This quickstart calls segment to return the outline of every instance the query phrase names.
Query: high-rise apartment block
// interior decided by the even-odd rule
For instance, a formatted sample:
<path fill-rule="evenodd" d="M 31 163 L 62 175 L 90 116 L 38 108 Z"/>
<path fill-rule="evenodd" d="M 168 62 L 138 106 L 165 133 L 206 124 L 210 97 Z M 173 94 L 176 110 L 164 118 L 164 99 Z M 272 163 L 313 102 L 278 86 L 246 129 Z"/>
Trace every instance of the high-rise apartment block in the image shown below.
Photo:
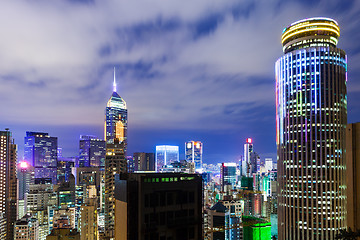
<path fill-rule="evenodd" d="M 279 240 L 310 239 L 334 239 L 339 230 L 346 228 L 346 217 L 345 146 L 345 132 L 347 121 L 347 92 L 346 88 L 347 76 L 347 58 L 344 51 L 336 47 L 340 33 L 338 23 L 332 19 L 326 18 L 308 18 L 296 22 L 285 28 L 282 34 L 282 42 L 284 54 L 276 63 L 276 114 L 278 163 L 278 181 L 279 185 L 278 198 L 278 216 Z"/>
<path fill-rule="evenodd" d="M 356 123 L 348 124 L 346 130 L 346 163 L 347 197 L 347 226 L 351 228 L 354 231 L 360 228 L 360 122 Z"/>
<path fill-rule="evenodd" d="M 198 141 L 189 141 L 185 143 L 185 160 L 189 162 L 194 162 L 195 164 L 195 171 L 201 173 L 202 171 L 202 162 L 203 150 L 203 146 L 202 142 Z"/>
<path fill-rule="evenodd" d="M 53 184 L 57 184 L 57 162 L 58 144 L 57 137 L 50 137 L 48 133 L 38 132 L 31 132 L 27 131 L 26 133 L 24 151 L 24 160 L 34 167 L 35 174 L 35 178 L 51 178 Z"/>
<path fill-rule="evenodd" d="M 94 136 L 86 135 L 81 135 L 80 138 L 79 147 L 80 151 L 79 156 L 79 167 L 104 167 L 106 148 L 106 144 L 105 140 L 103 140 L 99 139 Z"/>
<path fill-rule="evenodd" d="M 179 148 L 178 146 L 162 145 L 158 145 L 157 147 L 156 145 L 156 150 L 155 159 L 156 157 L 155 164 L 155 171 L 158 171 L 165 165 L 171 164 L 173 162 L 178 162 L 179 160 Z"/>
<path fill-rule="evenodd" d="M 106 110 L 105 123 L 106 156 L 105 159 L 105 236 L 108 238 L 114 238 L 115 204 L 114 192 L 115 186 L 115 174 L 125 173 L 127 170 L 127 161 L 126 157 L 127 141 L 127 111 L 126 102 L 116 93 L 115 70 L 114 68 L 114 77 L 113 92 L 107 104 Z"/>
<path fill-rule="evenodd" d="M 14 143 L 11 133 L 7 128 L 5 131 L 0 131 L 0 239 L 13 239 L 13 235 L 14 223 L 16 221 L 17 213 L 17 182 L 16 171 L 17 151 L 17 147 Z"/>

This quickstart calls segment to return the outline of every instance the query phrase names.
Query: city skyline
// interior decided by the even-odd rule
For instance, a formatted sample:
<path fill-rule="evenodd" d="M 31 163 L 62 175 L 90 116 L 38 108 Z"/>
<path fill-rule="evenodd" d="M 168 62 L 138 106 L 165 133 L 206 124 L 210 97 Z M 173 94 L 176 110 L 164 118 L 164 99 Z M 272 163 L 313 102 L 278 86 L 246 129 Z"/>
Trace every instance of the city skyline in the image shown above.
<path fill-rule="evenodd" d="M 130 2 L 66 1 L 59 3 L 36 2 L 31 4 L 22 1 L 14 3 L 3 3 L 2 7 L 6 13 L 0 21 L 4 30 L 4 38 L 0 40 L 0 58 L 4 64 L 0 67 L 1 73 L 0 107 L 3 113 L 0 122 L 2 128 L 9 127 L 19 148 L 19 157 L 23 155 L 25 131 L 36 131 L 47 132 L 58 139 L 65 156 L 74 156 L 78 154 L 79 135 L 94 135 L 103 138 L 104 107 L 112 88 L 113 67 L 116 67 L 118 94 L 127 101 L 129 111 L 128 156 L 137 151 L 155 152 L 155 145 L 165 144 L 183 146 L 185 141 L 198 140 L 204 143 L 204 163 L 237 161 L 243 153 L 243 145 L 247 137 L 251 137 L 261 158 L 271 157 L 276 160 L 275 129 L 275 94 L 274 61 L 278 58 L 281 48 L 279 35 L 289 23 L 309 17 L 326 16 L 337 20 L 341 28 L 339 48 L 346 49 L 348 56 L 348 123 L 360 121 L 359 98 L 360 84 L 357 77 L 360 72 L 360 43 L 356 41 L 360 4 L 355 1 L 344 3 L 336 1 L 321 1 L 315 5 L 309 1 L 261 1 L 254 3 L 229 1 L 225 3 L 202 1 L 196 3 L 155 2 L 150 7 L 147 2 L 134 3 Z M 184 160 L 184 151 L 180 147 L 180 158 Z"/>

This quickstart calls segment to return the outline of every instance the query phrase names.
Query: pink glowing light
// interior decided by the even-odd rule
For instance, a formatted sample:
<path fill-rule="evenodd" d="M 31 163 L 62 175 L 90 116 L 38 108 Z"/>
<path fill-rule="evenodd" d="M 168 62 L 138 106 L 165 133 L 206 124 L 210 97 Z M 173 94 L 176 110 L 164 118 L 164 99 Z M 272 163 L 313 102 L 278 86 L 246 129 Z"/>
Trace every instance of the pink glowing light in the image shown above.
<path fill-rule="evenodd" d="M 27 168 L 28 167 L 28 163 L 26 162 L 20 162 L 20 167 L 23 168 Z"/>

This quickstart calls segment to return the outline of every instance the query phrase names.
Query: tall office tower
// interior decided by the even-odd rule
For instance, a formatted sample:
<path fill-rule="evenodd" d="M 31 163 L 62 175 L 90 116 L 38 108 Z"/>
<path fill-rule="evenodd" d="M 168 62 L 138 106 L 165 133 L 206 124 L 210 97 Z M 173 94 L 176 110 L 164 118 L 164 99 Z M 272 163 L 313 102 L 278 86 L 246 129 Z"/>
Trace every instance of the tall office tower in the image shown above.
<path fill-rule="evenodd" d="M 105 167 L 105 236 L 108 238 L 114 238 L 114 226 L 115 204 L 114 194 L 115 184 L 115 175 L 127 171 L 126 148 L 127 150 L 127 111 L 126 102 L 117 94 L 116 90 L 115 69 L 114 70 L 114 75 L 113 92 L 107 104 L 106 110 L 105 131 L 106 148 Z"/>
<path fill-rule="evenodd" d="M 347 120 L 347 95 L 346 91 L 347 71 L 347 59 L 344 51 L 336 47 L 340 33 L 339 27 L 336 21 L 328 18 L 311 18 L 298 21 L 285 28 L 282 35 L 283 50 L 285 55 L 276 61 L 276 112 L 278 163 L 278 181 L 279 187 L 278 220 L 279 240 L 308 239 L 333 239 L 340 229 L 346 229 L 346 205 L 345 160 L 345 131 Z"/>
<path fill-rule="evenodd" d="M 116 181 L 115 196 L 116 202 L 115 223 L 115 239 L 135 239 L 139 240 L 152 239 L 203 239 L 202 226 L 202 180 L 200 175 L 196 174 L 168 173 L 130 173 L 126 174 L 121 174 Z"/>
<path fill-rule="evenodd" d="M 79 147 L 80 151 L 79 156 L 79 167 L 104 167 L 105 156 L 106 150 L 106 143 L 104 140 L 98 139 L 94 136 L 85 135 L 81 135 L 80 138 Z"/>
<path fill-rule="evenodd" d="M 26 162 L 25 161 L 21 161 L 23 162 L 18 163 L 17 170 L 17 176 L 19 183 L 19 190 L 18 199 L 20 200 L 24 200 L 25 198 L 25 192 L 26 194 L 29 190 L 29 185 L 34 183 L 34 168 Z"/>
<path fill-rule="evenodd" d="M 0 240 L 5 239 L 12 240 L 13 236 L 14 222 L 16 221 L 17 213 L 17 183 L 16 172 L 17 150 L 17 145 L 15 145 L 10 131 L 7 129 L 4 131 L 0 131 Z"/>
<path fill-rule="evenodd" d="M 156 145 L 155 164 L 155 171 L 159 171 L 163 166 L 169 164 L 173 162 L 178 162 L 179 160 L 179 148 L 178 146 L 162 145 L 158 145 L 157 147 Z"/>
<path fill-rule="evenodd" d="M 347 198 L 347 226 L 353 230 L 360 229 L 360 166 L 360 122 L 356 123 L 348 124 L 346 130 L 346 162 Z"/>
<path fill-rule="evenodd" d="M 190 161 L 195 163 L 195 171 L 201 173 L 202 171 L 202 160 L 203 150 L 203 146 L 202 142 L 198 141 L 189 141 L 185 143 L 185 155 L 186 161 Z"/>
<path fill-rule="evenodd" d="M 141 152 L 137 152 L 133 154 L 133 157 L 135 165 L 135 171 L 155 171 L 155 158 L 154 153 L 147 153 Z"/>
<path fill-rule="evenodd" d="M 31 132 L 27 131 L 26 133 L 24 151 L 24 160 L 35 168 L 35 178 L 51 178 L 53 184 L 57 184 L 57 155 L 58 151 L 57 146 L 58 146 L 57 137 L 49 137 L 48 133 L 36 132 Z"/>
<path fill-rule="evenodd" d="M 250 172 L 251 176 L 254 174 L 260 173 L 260 161 L 261 163 L 260 156 L 255 152 L 251 152 L 250 155 Z"/>
<path fill-rule="evenodd" d="M 251 163 L 250 158 L 252 151 L 253 153 L 253 148 L 252 139 L 247 137 L 246 142 L 244 145 L 244 156 L 242 162 L 241 171 L 241 175 L 246 177 L 250 177 L 251 175 Z"/>
<path fill-rule="evenodd" d="M 17 164 L 18 191 L 18 209 L 17 219 L 21 219 L 26 213 L 26 211 L 25 194 L 29 192 L 29 185 L 34 183 L 34 168 L 26 162 L 24 161 L 23 161 Z"/>
<path fill-rule="evenodd" d="M 231 188 L 234 186 L 235 186 L 237 178 L 236 171 L 237 168 L 236 163 L 222 163 L 220 170 L 220 174 L 221 188 L 223 192 L 225 190 L 225 186 L 230 186 Z"/>
<path fill-rule="evenodd" d="M 106 115 L 105 124 L 105 141 L 108 143 L 114 143 L 115 139 L 118 139 L 119 143 L 125 142 L 125 151 L 126 153 L 127 141 L 127 110 L 126 103 L 123 98 L 120 97 L 116 91 L 115 68 L 114 71 L 114 76 L 113 91 L 112 95 L 107 103 L 106 112 L 105 110 Z"/>

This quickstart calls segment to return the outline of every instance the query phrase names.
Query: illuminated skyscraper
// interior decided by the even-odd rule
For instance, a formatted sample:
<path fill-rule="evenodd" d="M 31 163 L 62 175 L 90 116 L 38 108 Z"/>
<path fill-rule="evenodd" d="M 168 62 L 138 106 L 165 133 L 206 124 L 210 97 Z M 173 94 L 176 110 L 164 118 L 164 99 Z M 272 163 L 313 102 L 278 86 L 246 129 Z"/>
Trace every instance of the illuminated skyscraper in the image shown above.
<path fill-rule="evenodd" d="M 119 143 L 125 142 L 125 151 L 126 153 L 127 139 L 127 111 L 126 102 L 120 97 L 116 91 L 115 70 L 114 68 L 114 76 L 113 91 L 112 95 L 107 103 L 106 109 L 105 130 L 105 139 L 107 143 L 114 143 L 114 139 L 118 139 Z"/>
<path fill-rule="evenodd" d="M 114 237 L 114 227 L 115 205 L 114 191 L 115 187 L 115 174 L 125 173 L 127 170 L 126 150 L 127 146 L 127 113 L 126 102 L 116 93 L 115 70 L 114 68 L 114 79 L 113 92 L 107 104 L 106 110 L 105 133 L 106 146 L 105 169 L 105 235 L 110 239 Z"/>
<path fill-rule="evenodd" d="M 178 162 L 179 160 L 179 148 L 178 146 L 162 145 L 158 145 L 160 146 L 156 146 L 155 163 L 155 171 L 159 171 L 164 165 L 170 164 L 173 162 Z"/>
<path fill-rule="evenodd" d="M 203 146 L 202 142 L 198 141 L 189 141 L 185 143 L 185 153 L 186 161 L 194 162 L 195 164 L 195 171 L 198 172 L 202 172 L 202 162 Z"/>
<path fill-rule="evenodd" d="M 57 137 L 50 137 L 48 133 L 38 132 L 31 132 L 27 131 L 25 139 L 24 156 L 24 160 L 34 167 L 35 174 L 35 178 L 51 178 L 53 184 L 57 184 L 57 145 Z"/>
<path fill-rule="evenodd" d="M 344 51 L 336 47 L 340 33 L 339 27 L 336 21 L 328 18 L 310 18 L 298 21 L 285 28 L 282 35 L 283 50 L 285 55 L 276 61 L 276 112 L 278 163 L 278 179 L 279 187 L 278 210 L 278 224 L 279 240 L 310 239 L 334 239 L 337 232 L 346 228 L 346 211 L 345 158 L 345 131 L 347 120 L 347 96 L 346 92 L 347 70 L 347 59 Z"/>
<path fill-rule="evenodd" d="M 231 186 L 231 189 L 235 186 L 237 178 L 236 171 L 237 168 L 236 163 L 222 163 L 220 171 L 220 174 L 221 188 L 224 192 L 226 184 Z"/>
<path fill-rule="evenodd" d="M 10 239 L 8 240 L 13 239 L 13 234 L 14 224 L 16 220 L 17 214 L 17 183 L 16 172 L 17 150 L 17 145 L 15 145 L 11 136 L 11 132 L 6 129 L 6 131 L 0 131 L 0 240 Z"/>
<path fill-rule="evenodd" d="M 247 137 L 246 142 L 244 145 L 244 155 L 242 161 L 241 171 L 241 175 L 246 177 L 250 177 L 251 175 L 252 170 L 251 169 L 251 153 L 253 152 L 253 148 L 252 139 Z"/>

